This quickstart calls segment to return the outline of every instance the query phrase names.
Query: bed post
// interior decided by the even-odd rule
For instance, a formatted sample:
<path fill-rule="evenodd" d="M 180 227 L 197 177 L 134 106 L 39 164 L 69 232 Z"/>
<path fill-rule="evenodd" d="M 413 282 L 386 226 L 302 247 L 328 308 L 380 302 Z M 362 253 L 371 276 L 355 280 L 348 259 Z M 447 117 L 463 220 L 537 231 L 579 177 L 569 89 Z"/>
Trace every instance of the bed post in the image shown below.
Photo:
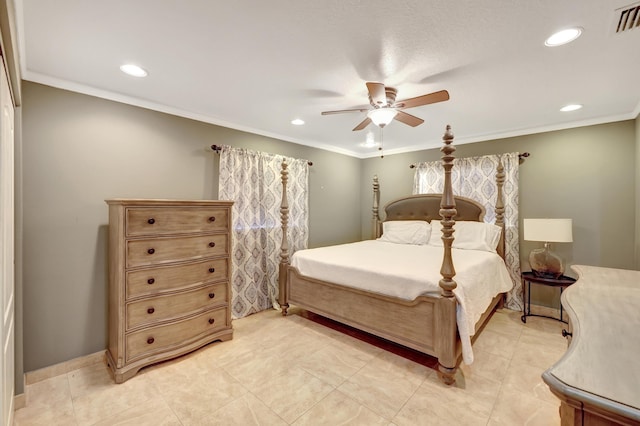
<path fill-rule="evenodd" d="M 441 270 L 442 279 L 438 282 L 441 288 L 441 297 L 438 304 L 435 328 L 438 332 L 437 340 L 438 362 L 438 375 L 445 384 L 450 385 L 455 382 L 455 375 L 457 368 L 457 340 L 456 301 L 453 291 L 458 285 L 453 279 L 456 273 L 454 268 L 451 249 L 454 238 L 454 218 L 457 214 L 456 206 L 451 181 L 451 171 L 453 164 L 455 147 L 451 145 L 454 137 L 449 124 L 442 139 L 445 145 L 441 148 L 444 173 L 444 187 L 439 212 L 442 218 L 442 237 L 444 249 L 444 255 Z"/>
<path fill-rule="evenodd" d="M 378 177 L 376 174 L 373 179 L 373 209 L 372 228 L 373 226 L 372 238 L 375 239 L 379 238 L 381 235 L 381 223 L 379 215 L 379 204 L 380 194 Z"/>
<path fill-rule="evenodd" d="M 286 191 L 288 179 L 288 175 L 286 159 L 283 159 L 281 166 L 282 195 L 280 211 L 281 215 L 282 241 L 281 246 L 279 270 L 279 276 L 278 280 L 279 288 L 278 302 L 282 310 L 282 315 L 286 317 L 289 306 L 286 286 L 288 270 L 288 267 L 290 263 L 288 241 L 288 217 L 289 211 Z"/>
<path fill-rule="evenodd" d="M 503 187 L 505 180 L 504 168 L 501 160 L 499 157 L 499 162 L 497 168 L 496 175 L 497 193 L 497 197 L 495 209 L 495 216 L 496 214 L 495 224 L 501 227 L 502 230 L 500 240 L 497 249 L 497 253 L 504 259 L 506 253 L 505 242 L 506 239 L 505 232 L 504 214 L 505 210 L 503 196 Z"/>

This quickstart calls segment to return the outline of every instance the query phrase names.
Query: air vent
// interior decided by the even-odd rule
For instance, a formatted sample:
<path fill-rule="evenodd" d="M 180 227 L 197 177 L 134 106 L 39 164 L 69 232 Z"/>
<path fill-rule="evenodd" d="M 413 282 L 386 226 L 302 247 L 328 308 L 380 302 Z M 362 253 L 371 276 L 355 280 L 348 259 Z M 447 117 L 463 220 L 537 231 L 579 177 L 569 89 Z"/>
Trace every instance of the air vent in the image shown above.
<path fill-rule="evenodd" d="M 615 16 L 617 17 L 614 29 L 615 33 L 621 33 L 635 28 L 640 27 L 640 2 L 627 6 L 616 10 Z"/>

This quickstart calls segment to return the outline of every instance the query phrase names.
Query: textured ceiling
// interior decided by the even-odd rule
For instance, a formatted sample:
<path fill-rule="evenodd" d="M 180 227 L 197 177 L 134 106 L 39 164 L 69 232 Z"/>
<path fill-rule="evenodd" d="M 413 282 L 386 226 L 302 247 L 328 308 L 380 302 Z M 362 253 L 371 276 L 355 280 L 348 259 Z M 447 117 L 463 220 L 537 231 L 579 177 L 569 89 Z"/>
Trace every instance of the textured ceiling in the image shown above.
<path fill-rule="evenodd" d="M 627 0 L 462 0 L 454 1 L 418 0 L 273 0 L 269 1 L 157 0 L 15 0 L 22 73 L 26 80 L 111 99 L 242 130 L 361 157 L 376 156 L 376 149 L 361 146 L 370 130 L 378 143 L 382 133 L 372 125 L 360 133 L 350 130 L 365 118 L 365 113 L 320 116 L 321 111 L 369 107 L 365 82 L 378 81 L 397 88 L 399 100 L 445 89 L 450 92 L 450 101 L 405 110 L 426 122 L 415 128 L 394 121 L 383 130 L 385 154 L 440 146 L 444 125 L 452 124 L 457 144 L 632 118 L 640 112 L 640 26 L 623 34 L 613 34 L 616 9 L 631 3 Z M 575 43 L 553 48 L 544 47 L 544 40 L 554 31 L 571 26 L 581 26 L 585 32 Z M 141 80 L 120 73 L 120 64 L 133 62 L 148 70 L 149 76 Z M 584 104 L 583 110 L 561 114 L 558 108 L 570 103 Z M 305 126 L 290 125 L 293 118 L 303 118 Z"/>

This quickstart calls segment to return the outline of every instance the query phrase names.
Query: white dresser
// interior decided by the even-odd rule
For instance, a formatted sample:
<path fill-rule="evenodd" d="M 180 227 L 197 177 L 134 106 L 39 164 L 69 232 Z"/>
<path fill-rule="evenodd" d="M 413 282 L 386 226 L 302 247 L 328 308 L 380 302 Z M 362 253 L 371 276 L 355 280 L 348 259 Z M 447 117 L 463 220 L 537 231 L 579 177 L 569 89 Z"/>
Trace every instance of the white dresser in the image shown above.
<path fill-rule="evenodd" d="M 560 412 L 562 425 L 640 425 L 640 271 L 625 270 L 588 266 L 572 266 L 579 276 L 576 283 L 563 292 L 562 303 L 568 313 L 570 321 L 569 335 L 571 339 L 567 352 L 556 364 L 542 374 L 543 379 L 561 402 Z"/>
<path fill-rule="evenodd" d="M 107 360 L 117 383 L 122 383 L 136 374 L 144 366 L 181 355 L 217 340 L 230 340 L 233 335 L 230 310 L 231 244 L 231 201 L 162 200 L 146 199 L 108 199 L 109 211 L 109 337 Z"/>

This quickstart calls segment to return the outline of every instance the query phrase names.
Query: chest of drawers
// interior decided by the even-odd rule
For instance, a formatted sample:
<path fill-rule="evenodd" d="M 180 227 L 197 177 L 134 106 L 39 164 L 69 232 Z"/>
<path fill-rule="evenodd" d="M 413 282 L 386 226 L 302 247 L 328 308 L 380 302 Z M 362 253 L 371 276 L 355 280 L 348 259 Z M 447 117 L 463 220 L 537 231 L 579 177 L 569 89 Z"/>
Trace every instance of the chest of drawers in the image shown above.
<path fill-rule="evenodd" d="M 230 308 L 230 285 L 231 269 L 230 254 L 231 201 L 150 200 L 146 199 L 106 199 L 109 206 L 109 324 L 107 360 L 117 383 L 121 383 L 134 376 L 141 367 L 184 354 L 216 340 L 230 340 L 233 335 Z"/>
<path fill-rule="evenodd" d="M 640 271 L 581 265 L 573 265 L 572 269 L 578 274 L 579 280 L 562 294 L 562 302 L 569 315 L 570 327 L 567 334 L 571 339 L 567 353 L 556 363 L 541 376 L 552 392 L 561 400 L 560 413 L 562 425 L 604 426 L 623 425 L 640 425 L 640 367 L 638 363 L 640 319 Z"/>

